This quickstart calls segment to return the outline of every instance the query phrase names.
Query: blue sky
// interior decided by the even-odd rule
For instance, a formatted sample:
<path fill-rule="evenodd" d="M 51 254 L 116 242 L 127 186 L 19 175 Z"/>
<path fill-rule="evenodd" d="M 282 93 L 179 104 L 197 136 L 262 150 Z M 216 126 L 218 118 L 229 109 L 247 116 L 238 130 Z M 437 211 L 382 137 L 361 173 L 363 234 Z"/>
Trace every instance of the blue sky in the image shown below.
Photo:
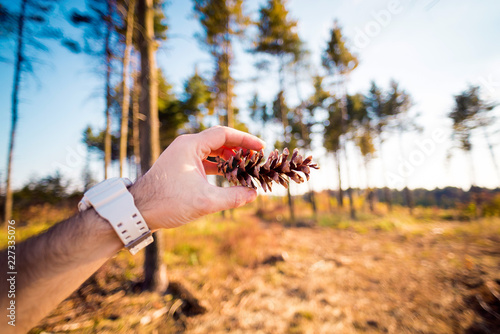
<path fill-rule="evenodd" d="M 419 122 L 424 128 L 424 133 L 388 137 L 383 149 L 389 184 L 400 189 L 406 178 L 411 188 L 422 187 L 429 188 L 449 186 L 470 187 L 469 162 L 461 152 L 455 151 L 450 161 L 445 158 L 450 145 L 451 123 L 445 116 L 453 106 L 453 96 L 466 89 L 468 84 L 480 84 L 485 98 L 500 101 L 500 2 L 493 0 L 475 1 L 455 0 L 348 1 L 344 0 L 289 0 L 289 6 L 292 16 L 298 20 L 298 32 L 310 51 L 311 73 L 321 72 L 320 57 L 334 20 L 338 19 L 351 46 L 360 57 L 360 64 L 349 78 L 348 92 L 366 92 L 372 79 L 385 88 L 393 77 L 411 94 L 415 103 L 412 112 L 420 114 Z M 28 76 L 23 85 L 14 164 L 14 186 L 19 187 L 32 177 L 48 175 L 58 169 L 78 186 L 86 151 L 81 143 L 82 131 L 89 124 L 100 128 L 104 123 L 103 80 L 94 72 L 95 61 L 84 55 L 75 55 L 51 43 L 51 52 L 38 56 L 46 63 L 35 70 L 36 79 Z M 158 63 L 177 92 L 181 91 L 184 80 L 193 73 L 195 64 L 206 76 L 212 72 L 212 62 L 208 54 L 193 36 L 202 29 L 193 17 L 191 1 L 172 0 L 166 11 L 168 17 L 170 38 L 157 53 Z M 269 102 L 278 91 L 275 69 L 263 75 L 258 84 L 253 82 L 255 57 L 245 52 L 248 44 L 235 44 L 236 60 L 233 70 L 237 82 L 237 103 L 247 121 L 245 110 L 250 97 L 256 89 Z M 10 105 L 13 70 L 12 64 L 0 63 L 0 172 L 4 179 L 10 121 Z M 478 185 L 492 187 L 500 185 L 484 137 L 479 132 L 473 139 L 475 177 Z M 333 157 L 325 155 L 318 138 L 314 153 L 323 168 L 311 178 L 313 185 L 317 190 L 337 186 Z M 353 147 L 349 147 L 349 168 L 352 186 L 364 186 L 367 182 L 361 158 Z M 383 182 L 381 159 L 374 159 L 369 174 L 371 186 L 381 186 Z M 499 165 L 500 149 L 499 122 L 489 129 Z M 298 103 L 297 90 L 289 76 L 286 96 L 290 104 Z M 299 86 L 302 96 L 311 93 L 311 82 L 304 77 Z M 97 180 L 103 176 L 101 162 L 94 161 L 91 165 Z M 249 1 L 248 11 L 256 18 L 258 6 L 264 1 Z M 1 54 L 11 56 L 13 47 L 2 45 Z M 65 7 L 82 6 L 80 1 L 67 1 Z M 293 189 L 300 193 L 307 189 L 307 184 Z M 250 131 L 258 131 L 257 127 L 250 123 Z M 500 117 L 498 108 L 493 112 Z M 115 165 L 112 174 L 118 173 Z"/>

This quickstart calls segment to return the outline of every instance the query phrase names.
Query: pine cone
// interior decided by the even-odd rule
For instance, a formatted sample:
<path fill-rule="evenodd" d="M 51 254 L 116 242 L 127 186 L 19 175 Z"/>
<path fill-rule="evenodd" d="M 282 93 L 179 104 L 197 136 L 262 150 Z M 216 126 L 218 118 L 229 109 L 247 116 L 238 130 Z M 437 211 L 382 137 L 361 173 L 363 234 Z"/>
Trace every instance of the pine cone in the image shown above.
<path fill-rule="evenodd" d="M 298 149 L 294 149 L 291 159 L 288 161 L 289 152 L 286 147 L 280 156 L 278 149 L 272 152 L 265 163 L 261 164 L 264 155 L 262 151 L 258 152 L 240 149 L 226 161 L 224 159 L 217 157 L 218 169 L 229 182 L 235 185 L 239 184 L 256 189 L 257 188 L 253 180 L 258 180 L 264 191 L 272 190 L 271 185 L 273 181 L 282 185 L 286 188 L 288 187 L 288 178 L 298 183 L 304 182 L 304 178 L 297 172 L 302 172 L 309 181 L 310 168 L 319 169 L 318 165 L 312 163 L 312 155 L 305 159 L 298 153 Z"/>

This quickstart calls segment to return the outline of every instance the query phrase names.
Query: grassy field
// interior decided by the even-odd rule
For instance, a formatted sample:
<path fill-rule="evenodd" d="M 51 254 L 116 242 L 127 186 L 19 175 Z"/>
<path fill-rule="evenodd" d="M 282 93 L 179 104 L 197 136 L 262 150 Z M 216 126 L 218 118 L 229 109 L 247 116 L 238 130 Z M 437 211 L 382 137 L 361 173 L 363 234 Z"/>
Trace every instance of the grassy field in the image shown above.
<path fill-rule="evenodd" d="M 490 218 L 464 222 L 454 220 L 452 211 L 418 208 L 411 217 L 403 207 L 388 214 L 380 203 L 376 213 L 359 212 L 357 221 L 349 220 L 347 212 L 335 209 L 332 213 L 325 197 L 320 197 L 319 216 L 315 221 L 307 203 L 297 201 L 298 220 L 293 224 L 286 220 L 287 210 L 282 199 L 264 199 L 261 203 L 260 218 L 255 215 L 257 205 L 237 210 L 223 218 L 219 215 L 213 215 L 174 230 L 163 231 L 164 249 L 163 258 L 168 268 L 170 287 L 165 294 L 140 292 L 142 254 L 134 257 L 123 251 L 110 260 L 76 292 L 31 332 L 114 333 L 219 333 L 223 332 L 244 333 L 500 333 L 500 218 Z M 39 221 L 19 229 L 20 236 L 26 237 L 47 227 L 50 223 Z M 46 211 L 46 215 L 54 220 L 58 213 Z"/>

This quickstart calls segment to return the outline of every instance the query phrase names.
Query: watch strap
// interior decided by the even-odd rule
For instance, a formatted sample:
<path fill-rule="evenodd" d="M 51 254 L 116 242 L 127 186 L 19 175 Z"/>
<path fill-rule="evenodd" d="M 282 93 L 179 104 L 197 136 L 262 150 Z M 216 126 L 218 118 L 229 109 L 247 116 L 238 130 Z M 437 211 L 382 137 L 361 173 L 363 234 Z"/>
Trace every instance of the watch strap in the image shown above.
<path fill-rule="evenodd" d="M 152 234 L 143 217 L 135 205 L 133 197 L 126 187 L 132 183 L 127 179 L 117 178 L 107 179 L 105 184 L 95 186 L 85 193 L 84 197 L 78 206 L 80 210 L 88 208 L 91 205 L 96 210 L 98 214 L 109 222 L 114 229 L 125 246 L 134 255 L 141 249 L 153 242 Z"/>

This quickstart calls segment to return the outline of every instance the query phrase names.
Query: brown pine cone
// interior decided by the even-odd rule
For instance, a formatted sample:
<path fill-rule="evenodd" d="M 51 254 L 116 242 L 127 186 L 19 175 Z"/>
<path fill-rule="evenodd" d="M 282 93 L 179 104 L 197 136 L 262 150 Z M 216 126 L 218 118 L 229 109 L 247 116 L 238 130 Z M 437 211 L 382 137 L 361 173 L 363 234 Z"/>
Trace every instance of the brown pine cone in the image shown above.
<path fill-rule="evenodd" d="M 263 151 L 258 152 L 241 149 L 238 151 L 226 161 L 217 157 L 218 169 L 229 182 L 235 185 L 241 184 L 241 185 L 257 189 L 254 180 L 258 180 L 264 191 L 272 190 L 271 185 L 273 180 L 287 188 L 289 179 L 293 180 L 297 183 L 302 183 L 305 179 L 297 172 L 302 172 L 309 181 L 310 168 L 319 169 L 318 165 L 312 163 L 312 155 L 305 159 L 298 153 L 298 149 L 294 149 L 291 159 L 287 160 L 289 152 L 286 147 L 281 155 L 278 150 L 272 151 L 266 162 L 262 165 L 263 155 Z"/>

